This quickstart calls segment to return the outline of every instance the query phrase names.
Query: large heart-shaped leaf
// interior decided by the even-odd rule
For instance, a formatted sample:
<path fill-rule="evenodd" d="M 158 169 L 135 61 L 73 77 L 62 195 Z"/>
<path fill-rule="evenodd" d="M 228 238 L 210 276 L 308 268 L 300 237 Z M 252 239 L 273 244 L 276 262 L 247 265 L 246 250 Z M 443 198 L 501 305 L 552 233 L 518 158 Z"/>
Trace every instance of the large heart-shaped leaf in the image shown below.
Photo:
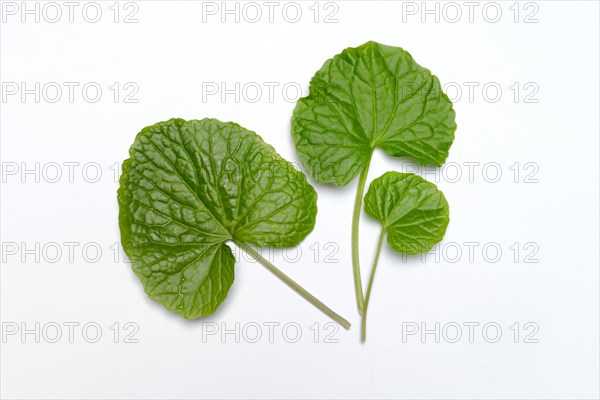
<path fill-rule="evenodd" d="M 313 228 L 316 216 L 316 191 L 306 182 L 306 177 L 280 156 L 256 134 L 234 123 L 225 123 L 212 119 L 189 121 L 174 119 L 142 129 L 130 149 L 130 158 L 124 162 L 118 192 L 120 229 L 123 248 L 131 260 L 133 268 L 149 296 L 170 310 L 192 319 L 212 313 L 225 298 L 234 278 L 234 257 L 226 241 L 233 241 L 242 246 L 248 245 L 282 247 L 298 245 Z"/>
<path fill-rule="evenodd" d="M 344 186 L 368 166 L 373 150 L 378 147 L 394 156 L 407 156 L 423 164 L 441 165 L 445 160 L 453 140 L 456 127 L 455 116 L 451 101 L 442 91 L 439 80 L 427 69 L 418 65 L 409 53 L 398 47 L 392 47 L 373 42 L 368 42 L 359 47 L 347 49 L 327 61 L 311 80 L 309 96 L 299 100 L 292 116 L 292 135 L 302 162 L 316 181 Z"/>
<path fill-rule="evenodd" d="M 365 197 L 365 212 L 383 225 L 382 230 L 387 232 L 387 241 L 397 252 L 408 254 L 416 254 L 426 252 L 443 239 L 449 220 L 449 209 L 448 204 L 442 192 L 432 183 L 414 174 L 388 172 L 372 182 Z"/>

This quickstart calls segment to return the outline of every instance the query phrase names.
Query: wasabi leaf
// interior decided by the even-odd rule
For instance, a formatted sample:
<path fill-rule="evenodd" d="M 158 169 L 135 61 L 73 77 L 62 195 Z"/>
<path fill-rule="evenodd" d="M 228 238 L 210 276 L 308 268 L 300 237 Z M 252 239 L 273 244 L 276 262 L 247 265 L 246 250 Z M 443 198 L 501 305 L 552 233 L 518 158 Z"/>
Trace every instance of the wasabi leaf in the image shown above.
<path fill-rule="evenodd" d="M 213 313 L 225 298 L 233 282 L 235 258 L 226 242 L 231 241 L 250 252 L 252 248 L 247 245 L 281 247 L 297 245 L 313 230 L 316 217 L 316 193 L 303 174 L 281 157 L 255 133 L 231 122 L 224 123 L 214 119 L 194 120 L 171 119 L 145 128 L 139 133 L 130 149 L 130 157 L 123 164 L 118 193 L 120 226 L 122 245 L 149 297 L 186 318 L 193 319 Z M 255 258 L 297 291 L 302 288 L 255 253 Z M 307 299 L 326 312 L 331 311 L 315 299 Z"/>
<path fill-rule="evenodd" d="M 391 247 L 399 253 L 408 254 L 417 254 L 427 252 L 437 243 L 442 240 L 449 222 L 449 209 L 448 204 L 442 192 L 433 184 L 414 174 L 392 172 L 388 172 L 372 182 L 365 197 L 365 211 L 368 215 L 382 223 L 383 230 L 387 231 L 387 240 Z"/>
<path fill-rule="evenodd" d="M 370 163 L 374 149 L 380 148 L 390 155 L 398 157 L 410 157 L 419 163 L 440 166 L 446 159 L 456 131 L 455 114 L 451 102 L 443 92 L 439 80 L 427 69 L 417 64 L 410 54 L 401 48 L 384 45 L 370 41 L 356 48 L 347 48 L 341 53 L 326 61 L 310 82 L 309 95 L 298 101 L 292 116 L 292 136 L 300 159 L 315 181 L 342 186 L 347 184 L 359 174 L 352 221 L 352 254 L 354 281 L 358 310 L 362 316 L 364 304 L 360 270 L 359 247 L 359 227 L 360 211 Z"/>
<path fill-rule="evenodd" d="M 395 157 L 407 156 L 423 164 L 441 165 L 447 157 L 456 130 L 455 115 L 451 102 L 443 92 L 439 80 L 427 69 L 417 64 L 410 54 L 401 48 L 388 46 L 370 41 L 357 48 L 349 48 L 326 62 L 311 80 L 308 96 L 298 101 L 292 116 L 292 136 L 302 162 L 316 181 L 338 185 L 346 185 L 368 165 L 373 150 L 378 147 Z"/>
<path fill-rule="evenodd" d="M 383 240 L 387 232 L 387 242 L 398 252 L 406 254 L 416 254 L 426 252 L 443 239 L 449 220 L 449 209 L 448 204 L 442 192 L 433 184 L 414 174 L 388 172 L 372 182 L 365 197 L 365 213 L 382 223 L 382 227 L 365 297 L 362 316 L 362 326 L 361 341 L 366 341 L 366 323 L 368 307 Z"/>

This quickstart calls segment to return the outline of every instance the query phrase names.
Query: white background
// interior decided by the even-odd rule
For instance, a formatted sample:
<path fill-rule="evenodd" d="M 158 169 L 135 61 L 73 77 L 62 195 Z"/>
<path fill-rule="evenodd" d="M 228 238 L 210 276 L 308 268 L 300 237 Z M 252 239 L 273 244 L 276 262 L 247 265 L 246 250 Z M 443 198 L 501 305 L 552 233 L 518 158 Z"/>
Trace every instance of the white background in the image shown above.
<path fill-rule="evenodd" d="M 512 2 L 478 3 L 469 22 L 469 7 L 463 3 L 437 3 L 439 13 L 422 15 L 423 3 L 349 1 L 320 4 L 316 23 L 313 2 L 298 2 L 303 15 L 296 24 L 285 20 L 280 1 L 269 23 L 267 6 L 258 1 L 263 17 L 253 24 L 254 11 L 239 3 L 240 22 L 231 14 L 221 23 L 221 1 L 216 15 L 202 13 L 213 6 L 197 1 L 142 1 L 116 4 L 120 12 L 116 24 L 113 2 L 99 3 L 103 14 L 96 24 L 84 20 L 81 1 L 69 23 L 68 8 L 59 2 L 63 18 L 51 24 L 56 11 L 39 2 L 40 20 L 16 10 L 2 1 L 0 80 L 3 84 L 0 121 L 2 170 L 1 211 L 2 266 L 1 271 L 1 396 L 9 398 L 599 398 L 599 214 L 599 81 L 599 7 L 596 1 L 560 1 Z M 147 298 L 127 262 L 113 260 L 119 238 L 114 165 L 127 158 L 129 145 L 142 127 L 173 117 L 229 119 L 257 132 L 285 158 L 298 162 L 289 132 L 297 85 L 306 93 L 309 79 L 328 57 L 370 40 L 403 47 L 438 76 L 455 102 L 458 127 L 446 170 L 418 171 L 439 185 L 450 201 L 451 224 L 437 253 L 406 260 L 384 248 L 370 306 L 368 342 L 361 346 L 353 289 L 350 252 L 350 225 L 356 180 L 343 189 L 317 185 L 319 212 L 315 229 L 300 247 L 303 254 L 275 252 L 275 264 L 352 322 L 352 330 L 333 333 L 334 343 L 325 343 L 324 335 L 333 329 L 326 318 L 257 264 L 242 260 L 236 267 L 236 280 L 226 301 L 215 315 L 199 321 L 185 321 Z M 364 216 L 360 235 L 365 280 L 378 233 L 378 225 Z M 255 103 L 256 91 L 222 97 L 202 92 L 211 82 L 231 88 L 256 83 L 264 90 Z M 368 180 L 388 170 L 406 168 L 402 161 L 377 153 Z M 77 82 L 72 103 L 65 85 L 62 98 L 53 104 L 54 92 L 41 89 L 51 83 Z M 102 87 L 102 97 L 93 104 L 80 91 L 90 81 Z M 41 95 L 9 95 L 14 83 L 32 88 L 39 81 Z M 410 325 L 434 330 L 438 322 L 440 336 L 402 335 Z M 212 328 L 234 330 L 239 322 L 241 335 L 206 335 Z M 295 331 L 281 332 L 286 322 L 302 329 L 301 339 L 291 344 Z M 93 344 L 94 329 L 82 334 L 83 325 L 101 326 L 103 335 Z M 270 344 L 265 323 L 280 323 Z M 254 323 L 262 327 L 262 339 L 252 344 Z M 136 343 L 126 343 L 124 335 L 137 326 Z M 137 87 L 136 103 L 125 102 L 123 96 Z M 471 343 L 465 323 L 478 323 Z M 71 344 L 65 323 L 77 322 Z M 462 338 L 452 343 L 456 324 L 462 327 Z M 121 89 L 116 104 L 111 86 L 117 81 Z M 264 82 L 278 83 L 271 99 Z M 123 18 L 132 11 L 137 22 L 124 24 Z M 77 162 L 70 182 L 66 163 Z M 491 343 L 497 325 L 503 330 L 496 343 Z M 71 260 L 65 242 L 76 242 Z M 476 242 L 471 260 L 465 243 Z M 56 323 L 63 334 L 54 344 Z M 337 248 L 337 253 L 327 263 L 324 256 Z M 40 173 L 22 174 L 24 168 L 35 169 Z M 54 184 L 58 163 L 62 175 Z M 332 11 L 334 22 L 322 21 Z M 469 99 L 468 85 L 477 85 Z M 457 7 L 463 16 L 454 23 Z M 103 175 L 95 181 L 98 165 Z M 482 326 L 492 323 L 485 336 Z M 496 100 L 495 87 L 503 91 Z"/>

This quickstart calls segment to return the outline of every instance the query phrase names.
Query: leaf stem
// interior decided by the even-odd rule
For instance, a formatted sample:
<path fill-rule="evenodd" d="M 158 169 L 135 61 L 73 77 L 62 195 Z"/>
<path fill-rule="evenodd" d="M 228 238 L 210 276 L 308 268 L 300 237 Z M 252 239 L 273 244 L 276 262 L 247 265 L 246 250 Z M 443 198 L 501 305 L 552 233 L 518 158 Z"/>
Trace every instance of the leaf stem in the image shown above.
<path fill-rule="evenodd" d="M 357 189 L 354 206 L 352 222 L 352 236 L 351 240 L 352 258 L 354 280 L 356 297 L 359 314 L 363 316 L 364 300 L 362 285 L 362 281 L 360 269 L 359 246 L 359 225 L 363 196 L 371 159 L 371 155 L 360 175 L 357 187 Z"/>
<path fill-rule="evenodd" d="M 366 294 L 363 311 L 361 325 L 361 342 L 365 343 L 366 337 L 366 331 L 367 311 L 368 307 L 375 274 L 377 267 L 383 240 L 385 236 L 385 228 L 382 228 L 379 239 L 375 256 L 372 267 L 367 289 Z"/>
<path fill-rule="evenodd" d="M 302 287 L 267 260 L 260 255 L 257 251 L 250 246 L 240 241 L 234 240 L 234 243 L 253 257 L 257 261 L 297 293 L 321 311 L 346 329 L 349 329 L 351 325 L 348 321 L 336 313 Z"/>

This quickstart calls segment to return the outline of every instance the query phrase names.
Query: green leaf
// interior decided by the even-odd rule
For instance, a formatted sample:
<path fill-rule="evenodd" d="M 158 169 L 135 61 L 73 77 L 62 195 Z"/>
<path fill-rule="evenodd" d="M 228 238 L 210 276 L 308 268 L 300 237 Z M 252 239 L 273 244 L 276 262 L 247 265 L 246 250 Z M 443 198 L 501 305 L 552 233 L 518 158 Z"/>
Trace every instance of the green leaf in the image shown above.
<path fill-rule="evenodd" d="M 227 241 L 260 246 L 283 247 L 297 245 L 313 230 L 316 217 L 316 193 L 303 174 L 281 157 L 255 133 L 233 123 L 225 123 L 212 119 L 188 121 L 173 119 L 144 128 L 139 134 L 130 149 L 130 158 L 124 162 L 118 191 L 120 231 L 123 248 L 131 260 L 133 269 L 141 281 L 148 296 L 189 320 L 213 313 L 226 296 L 233 282 L 235 260 Z"/>
<path fill-rule="evenodd" d="M 374 149 L 379 147 L 394 157 L 408 156 L 423 164 L 441 165 L 447 157 L 456 130 L 455 115 L 451 102 L 442 91 L 438 78 L 415 62 L 411 55 L 403 49 L 370 42 L 359 47 L 347 49 L 326 62 L 310 81 L 310 94 L 298 101 L 292 117 L 292 135 L 302 162 L 316 181 L 338 185 L 345 185 L 367 167 Z"/>
<path fill-rule="evenodd" d="M 433 184 L 416 175 L 394 172 L 388 172 L 372 182 L 365 197 L 365 211 L 368 215 L 382 223 L 384 231 L 387 231 L 387 241 L 397 252 L 408 254 L 416 254 L 426 252 L 443 239 L 449 220 L 449 209 L 448 204 L 442 192 Z"/>

